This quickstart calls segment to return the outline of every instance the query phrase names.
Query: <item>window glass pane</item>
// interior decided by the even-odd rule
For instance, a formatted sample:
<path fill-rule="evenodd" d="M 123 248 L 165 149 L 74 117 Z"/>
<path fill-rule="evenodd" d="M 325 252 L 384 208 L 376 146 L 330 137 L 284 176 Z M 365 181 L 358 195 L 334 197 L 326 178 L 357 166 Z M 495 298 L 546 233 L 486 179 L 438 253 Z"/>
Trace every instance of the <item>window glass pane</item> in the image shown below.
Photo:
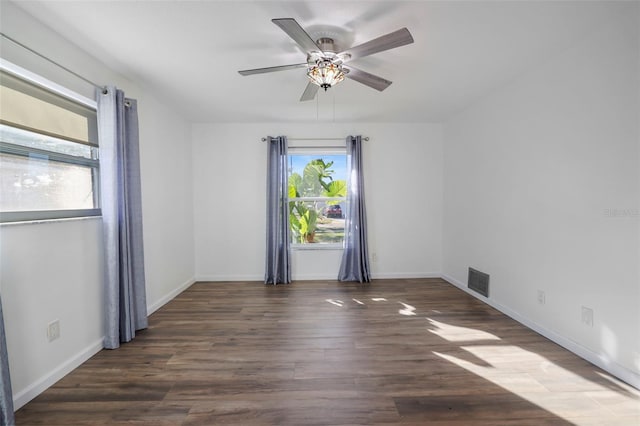
<path fill-rule="evenodd" d="M 335 154 L 309 153 L 299 154 L 293 153 L 288 156 L 289 172 L 289 200 L 291 240 L 295 244 L 307 244 L 324 243 L 341 244 L 344 239 L 344 209 L 346 205 L 346 179 L 347 175 L 346 154 Z"/>
<path fill-rule="evenodd" d="M 16 145 L 64 154 L 91 159 L 97 158 L 97 148 L 77 143 L 71 142 L 8 126 L 0 124 L 0 141 Z"/>
<path fill-rule="evenodd" d="M 0 211 L 6 212 L 38 210 L 55 210 L 88 209 L 94 208 L 93 179 L 92 168 L 83 166 L 56 162 L 34 157 L 26 157 L 8 154 L 0 153 Z"/>
<path fill-rule="evenodd" d="M 328 197 L 345 196 L 346 182 L 347 175 L 346 166 L 346 155 L 325 155 L 293 154 L 289 156 L 289 178 L 290 190 L 295 187 L 297 197 Z"/>
<path fill-rule="evenodd" d="M 290 213 L 291 239 L 293 243 L 298 244 L 327 243 L 342 243 L 344 236 L 344 210 L 345 205 L 344 200 L 325 200 L 305 201 L 295 200 L 289 202 Z"/>
<path fill-rule="evenodd" d="M 0 71 L 0 118 L 8 124 L 58 136 L 64 138 L 90 144 L 97 146 L 97 126 L 96 111 L 8 73 Z"/>

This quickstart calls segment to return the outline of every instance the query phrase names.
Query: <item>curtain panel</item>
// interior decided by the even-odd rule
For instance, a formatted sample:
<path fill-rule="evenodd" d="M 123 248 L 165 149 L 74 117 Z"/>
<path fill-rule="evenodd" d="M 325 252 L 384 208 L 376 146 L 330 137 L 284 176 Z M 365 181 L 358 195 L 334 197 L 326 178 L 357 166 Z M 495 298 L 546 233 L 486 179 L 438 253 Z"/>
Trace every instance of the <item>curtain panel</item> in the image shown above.
<path fill-rule="evenodd" d="M 267 137 L 268 153 L 267 176 L 266 249 L 265 284 L 291 283 L 289 218 L 287 172 L 287 137 L 282 136 L 274 138 Z"/>
<path fill-rule="evenodd" d="M 139 148 L 137 105 L 135 100 L 125 98 L 124 92 L 113 87 L 108 87 L 97 92 L 100 165 L 100 186 L 105 255 L 105 319 L 106 325 L 104 347 L 110 349 L 115 349 L 123 342 L 127 342 L 135 338 L 135 331 L 148 327 L 145 286 Z"/>
<path fill-rule="evenodd" d="M 0 425 L 15 425 L 14 414 L 13 397 L 12 392 L 7 349 L 2 307 L 2 302 L 0 296 L 0 385 Z"/>
<path fill-rule="evenodd" d="M 370 272 L 368 252 L 367 225 L 364 192 L 362 152 L 362 136 L 349 136 L 346 140 L 347 161 L 350 172 L 348 180 L 347 203 L 347 211 L 345 217 L 345 246 L 338 276 L 339 281 L 370 282 Z"/>

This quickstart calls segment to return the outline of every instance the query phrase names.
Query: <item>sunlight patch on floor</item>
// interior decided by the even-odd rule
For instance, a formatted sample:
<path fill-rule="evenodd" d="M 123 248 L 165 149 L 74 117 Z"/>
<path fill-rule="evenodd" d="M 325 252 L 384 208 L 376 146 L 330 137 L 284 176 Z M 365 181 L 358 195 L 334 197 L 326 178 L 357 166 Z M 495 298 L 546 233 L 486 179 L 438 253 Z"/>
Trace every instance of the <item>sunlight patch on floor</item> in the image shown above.
<path fill-rule="evenodd" d="M 500 340 L 500 338 L 494 335 L 484 331 L 471 328 L 450 325 L 427 317 L 430 325 L 429 331 L 450 342 L 458 342 L 463 341 L 467 342 L 483 340 L 483 341 L 490 340 Z"/>
<path fill-rule="evenodd" d="M 608 405 L 617 407 L 617 411 L 631 418 L 639 413 L 633 408 L 638 406 L 640 392 L 628 386 L 622 387 L 621 383 L 603 374 L 599 374 L 611 381 L 612 387 L 618 387 L 619 391 L 613 391 L 607 387 L 572 372 L 550 361 L 539 354 L 511 345 L 472 345 L 474 346 L 459 346 L 464 352 L 455 355 L 433 351 L 435 355 L 483 378 L 561 418 L 567 419 L 575 424 L 589 424 L 590 414 L 595 415 Z M 571 391 L 563 394 L 557 387 L 567 382 L 571 383 L 571 389 L 580 388 L 579 392 Z M 537 366 L 537 372 L 531 369 L 532 365 Z M 615 419 L 624 422 L 627 417 Z"/>
<path fill-rule="evenodd" d="M 397 302 L 402 305 L 403 305 L 404 308 L 399 310 L 398 313 L 402 315 L 409 316 L 413 316 L 417 315 L 415 312 L 416 308 L 414 306 L 401 302 Z"/>
<path fill-rule="evenodd" d="M 634 388 L 626 383 L 622 382 L 616 380 L 610 376 L 599 371 L 595 371 L 596 374 L 602 378 L 612 383 L 613 385 L 622 387 L 628 392 L 636 394 L 636 399 L 640 401 L 640 395 L 640 391 Z M 638 409 L 640 412 L 640 403 L 639 401 Z"/>

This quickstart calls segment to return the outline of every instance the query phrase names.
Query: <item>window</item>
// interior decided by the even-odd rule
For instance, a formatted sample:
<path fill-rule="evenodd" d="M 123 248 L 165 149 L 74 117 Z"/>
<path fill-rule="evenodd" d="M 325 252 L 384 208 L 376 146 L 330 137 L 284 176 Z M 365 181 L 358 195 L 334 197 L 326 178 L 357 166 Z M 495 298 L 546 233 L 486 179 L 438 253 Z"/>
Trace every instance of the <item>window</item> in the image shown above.
<path fill-rule="evenodd" d="M 5 222 L 99 215 L 99 171 L 96 109 L 91 100 L 82 103 L 61 95 L 54 84 L 50 83 L 52 90 L 43 86 L 47 82 L 28 73 L 28 78 L 19 77 L 12 72 L 4 71 L 4 65 L 0 75 L 0 221 Z"/>
<path fill-rule="evenodd" d="M 288 159 L 288 174 L 290 225 L 292 245 L 300 247 L 342 247 L 344 236 L 347 182 L 347 169 L 346 154 L 344 149 L 334 148 L 320 151 L 298 148 L 290 148 Z"/>

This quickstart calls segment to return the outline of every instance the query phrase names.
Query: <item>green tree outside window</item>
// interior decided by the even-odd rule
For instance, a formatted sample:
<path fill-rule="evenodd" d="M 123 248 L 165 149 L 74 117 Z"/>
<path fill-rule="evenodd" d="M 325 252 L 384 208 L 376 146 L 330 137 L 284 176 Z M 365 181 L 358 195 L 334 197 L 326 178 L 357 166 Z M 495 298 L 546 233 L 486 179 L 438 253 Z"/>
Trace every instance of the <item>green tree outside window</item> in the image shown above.
<path fill-rule="evenodd" d="M 295 172 L 291 173 L 289 177 L 288 194 L 289 198 L 290 226 L 293 238 L 298 243 L 314 243 L 319 223 L 330 221 L 323 213 L 323 209 L 327 206 L 339 204 L 340 200 L 334 199 L 346 197 L 347 184 L 345 180 L 338 180 L 333 178 L 335 172 L 332 168 L 334 162 L 318 158 L 307 163 L 301 175 Z M 343 233 L 337 237 L 342 240 Z"/>

